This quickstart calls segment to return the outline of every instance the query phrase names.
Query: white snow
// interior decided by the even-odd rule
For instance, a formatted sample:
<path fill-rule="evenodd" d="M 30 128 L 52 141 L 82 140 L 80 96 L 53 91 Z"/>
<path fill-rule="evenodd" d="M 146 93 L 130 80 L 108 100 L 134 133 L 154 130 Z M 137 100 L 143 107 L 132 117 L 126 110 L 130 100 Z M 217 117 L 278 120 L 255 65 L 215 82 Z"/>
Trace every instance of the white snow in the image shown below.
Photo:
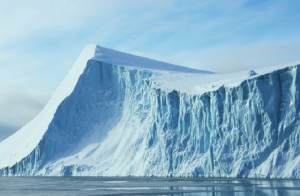
<path fill-rule="evenodd" d="M 150 175 L 165 176 L 170 175 L 183 176 L 196 175 L 200 176 L 247 177 L 300 177 L 300 165 L 293 162 L 300 159 L 298 117 L 298 68 L 297 63 L 254 69 L 255 75 L 249 75 L 249 70 L 234 73 L 220 74 L 173 65 L 108 49 L 89 44 L 84 50 L 67 76 L 40 114 L 15 134 L 0 143 L 0 168 L 15 166 L 13 171 L 3 170 L 1 175 L 127 175 L 146 176 Z M 284 149 L 287 153 L 282 155 L 280 149 Z M 284 169 L 285 173 L 281 173 L 280 168 Z"/>

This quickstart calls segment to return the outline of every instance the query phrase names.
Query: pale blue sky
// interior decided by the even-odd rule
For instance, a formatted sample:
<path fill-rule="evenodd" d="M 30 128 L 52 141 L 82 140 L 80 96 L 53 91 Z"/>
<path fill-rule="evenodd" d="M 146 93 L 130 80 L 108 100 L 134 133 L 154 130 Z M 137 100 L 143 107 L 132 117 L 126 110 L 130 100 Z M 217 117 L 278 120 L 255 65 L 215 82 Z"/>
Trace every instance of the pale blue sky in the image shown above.
<path fill-rule="evenodd" d="M 0 139 L 22 126 L 35 116 L 43 107 L 69 70 L 84 47 L 88 44 L 93 43 L 106 47 L 190 67 L 218 72 L 229 72 L 300 61 L 300 1 L 296 0 L 285 1 L 279 0 L 250 1 L 245 0 L 225 1 L 209 0 L 205 1 L 139 0 L 111 0 L 107 1 L 95 0 L 63 0 L 41 1 L 37 0 L 21 1 L 12 0 L 8 1 L 0 0 L 0 117 Z"/>

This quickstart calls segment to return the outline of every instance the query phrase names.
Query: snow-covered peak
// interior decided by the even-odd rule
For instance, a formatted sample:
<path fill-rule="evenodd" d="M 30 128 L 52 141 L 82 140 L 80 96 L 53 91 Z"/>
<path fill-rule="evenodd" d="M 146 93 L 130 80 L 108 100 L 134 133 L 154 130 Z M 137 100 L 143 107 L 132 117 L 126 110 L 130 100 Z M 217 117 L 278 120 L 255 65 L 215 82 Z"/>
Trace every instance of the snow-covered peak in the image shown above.
<path fill-rule="evenodd" d="M 95 50 L 95 54 L 93 59 L 99 61 L 121 66 L 125 67 L 129 67 L 133 69 L 154 70 L 168 71 L 175 72 L 188 73 L 192 73 L 211 74 L 212 72 L 194 69 L 186 67 L 171 64 L 159 61 L 154 60 L 147 58 L 134 55 L 102 47 L 98 46 L 96 46 Z M 95 45 L 90 45 L 86 47 L 89 48 L 95 47 Z"/>

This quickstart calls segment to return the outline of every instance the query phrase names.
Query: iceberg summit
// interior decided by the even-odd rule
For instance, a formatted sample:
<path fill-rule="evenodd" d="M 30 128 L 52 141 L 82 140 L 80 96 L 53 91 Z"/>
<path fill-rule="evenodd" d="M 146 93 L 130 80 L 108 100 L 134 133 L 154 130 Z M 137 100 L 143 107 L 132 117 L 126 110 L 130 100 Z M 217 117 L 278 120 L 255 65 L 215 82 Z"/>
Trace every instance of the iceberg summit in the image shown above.
<path fill-rule="evenodd" d="M 40 114 L 17 132 L 0 143 L 0 176 L 187 176 L 210 177 L 292 178 L 300 178 L 300 65 L 295 64 L 278 66 L 225 74 L 220 74 L 178 66 L 120 52 L 94 45 L 87 45 L 70 71 Z"/>

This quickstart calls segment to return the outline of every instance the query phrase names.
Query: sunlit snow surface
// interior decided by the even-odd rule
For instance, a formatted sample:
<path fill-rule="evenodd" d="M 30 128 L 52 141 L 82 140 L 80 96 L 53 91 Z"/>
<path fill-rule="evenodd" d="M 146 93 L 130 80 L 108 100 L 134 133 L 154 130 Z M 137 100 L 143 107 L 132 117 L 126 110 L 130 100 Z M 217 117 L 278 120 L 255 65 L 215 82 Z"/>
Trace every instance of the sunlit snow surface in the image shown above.
<path fill-rule="evenodd" d="M 79 196 L 83 195 L 87 196 L 114 195 L 161 195 L 184 196 L 298 196 L 300 191 L 300 180 L 279 180 L 243 179 L 233 179 L 211 178 L 156 178 L 126 177 L 124 178 L 112 177 L 37 177 L 33 178 L 27 177 L 14 177 L 10 178 L 0 178 L 0 196 L 21 196 L 25 195 L 36 196 L 44 195 L 42 196 Z"/>
<path fill-rule="evenodd" d="M 39 115 L 15 134 L 0 143 L 0 175 L 9 175 L 87 176 L 172 176 L 257 177 L 285 178 L 300 177 L 300 123 L 299 118 L 300 100 L 300 70 L 297 64 L 257 69 L 249 75 L 249 70 L 237 73 L 219 74 L 187 68 L 119 52 L 93 45 L 86 47 L 73 67 L 44 109 Z"/>

